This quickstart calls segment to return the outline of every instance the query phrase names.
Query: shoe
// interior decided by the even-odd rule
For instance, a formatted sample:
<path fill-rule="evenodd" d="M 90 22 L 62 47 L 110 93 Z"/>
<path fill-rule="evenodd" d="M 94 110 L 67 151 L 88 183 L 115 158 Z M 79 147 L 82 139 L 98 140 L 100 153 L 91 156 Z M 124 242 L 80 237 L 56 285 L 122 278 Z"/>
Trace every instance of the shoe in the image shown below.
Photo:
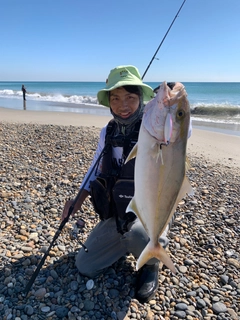
<path fill-rule="evenodd" d="M 144 265 L 141 269 L 138 276 L 137 280 L 136 289 L 136 293 L 135 295 L 137 300 L 142 303 L 147 302 L 153 298 L 158 288 L 158 280 L 159 262 L 156 263 L 152 265 Z"/>

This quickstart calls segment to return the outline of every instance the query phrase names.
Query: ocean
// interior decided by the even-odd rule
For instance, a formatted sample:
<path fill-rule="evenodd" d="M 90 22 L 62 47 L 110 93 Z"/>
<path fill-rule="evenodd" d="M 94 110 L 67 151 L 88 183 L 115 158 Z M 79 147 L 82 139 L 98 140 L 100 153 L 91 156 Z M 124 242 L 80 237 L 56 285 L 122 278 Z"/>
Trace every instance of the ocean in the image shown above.
<path fill-rule="evenodd" d="M 23 83 L 27 91 L 26 100 L 26 110 L 36 110 L 64 112 L 89 113 L 95 113 L 101 115 L 109 115 L 109 109 L 98 104 L 97 99 L 97 92 L 105 86 L 105 82 L 0 82 L 0 107 L 15 109 L 23 109 L 23 103 L 21 87 Z M 222 125 L 234 131 L 240 131 L 240 82 L 183 82 L 187 91 L 191 109 L 192 119 L 197 124 L 202 123 L 202 125 L 211 128 Z M 161 82 L 147 82 L 152 88 L 156 88 Z"/>

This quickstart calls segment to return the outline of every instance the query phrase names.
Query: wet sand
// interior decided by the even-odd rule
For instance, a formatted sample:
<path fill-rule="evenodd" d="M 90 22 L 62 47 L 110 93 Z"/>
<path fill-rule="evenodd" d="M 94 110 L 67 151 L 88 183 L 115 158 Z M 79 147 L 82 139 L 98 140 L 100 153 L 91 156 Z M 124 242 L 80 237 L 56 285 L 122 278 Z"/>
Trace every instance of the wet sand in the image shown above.
<path fill-rule="evenodd" d="M 211 161 L 216 164 L 220 164 L 229 167 L 240 167 L 240 136 L 236 135 L 222 133 L 224 132 L 229 133 L 229 128 L 220 128 L 221 132 L 213 131 L 215 127 L 208 127 L 203 124 L 193 121 L 193 130 L 192 135 L 188 142 L 188 152 L 192 155 L 199 157 L 204 161 Z M 70 112 L 59 112 L 41 111 L 19 110 L 0 108 L 0 121 L 12 123 L 26 123 L 46 124 L 72 126 L 83 126 L 101 128 L 112 118 L 109 112 L 109 116 L 102 115 L 94 114 L 87 114 L 89 113 L 82 114 Z"/>

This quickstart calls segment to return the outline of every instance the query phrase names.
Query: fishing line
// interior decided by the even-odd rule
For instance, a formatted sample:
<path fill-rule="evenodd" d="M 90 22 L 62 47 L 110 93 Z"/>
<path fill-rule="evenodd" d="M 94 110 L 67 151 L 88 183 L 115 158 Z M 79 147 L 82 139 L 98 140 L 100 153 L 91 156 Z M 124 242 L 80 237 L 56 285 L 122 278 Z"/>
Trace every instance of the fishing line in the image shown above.
<path fill-rule="evenodd" d="M 152 63 L 156 56 L 166 37 L 175 21 L 183 6 L 186 1 L 187 0 L 184 0 L 182 4 L 174 18 L 166 33 L 163 38 L 155 53 L 152 58 L 144 73 L 142 77 L 142 81 Z"/>

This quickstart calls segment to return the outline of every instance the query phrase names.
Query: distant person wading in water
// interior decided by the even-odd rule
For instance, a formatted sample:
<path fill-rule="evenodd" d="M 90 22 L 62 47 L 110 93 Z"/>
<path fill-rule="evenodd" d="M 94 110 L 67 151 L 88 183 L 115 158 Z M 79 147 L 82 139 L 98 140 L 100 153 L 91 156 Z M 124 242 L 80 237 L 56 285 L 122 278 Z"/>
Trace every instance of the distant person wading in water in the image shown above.
<path fill-rule="evenodd" d="M 26 101 L 26 97 L 25 96 L 27 92 L 25 87 L 23 86 L 25 85 L 22 85 L 22 89 L 21 89 L 23 93 L 23 100 Z"/>

